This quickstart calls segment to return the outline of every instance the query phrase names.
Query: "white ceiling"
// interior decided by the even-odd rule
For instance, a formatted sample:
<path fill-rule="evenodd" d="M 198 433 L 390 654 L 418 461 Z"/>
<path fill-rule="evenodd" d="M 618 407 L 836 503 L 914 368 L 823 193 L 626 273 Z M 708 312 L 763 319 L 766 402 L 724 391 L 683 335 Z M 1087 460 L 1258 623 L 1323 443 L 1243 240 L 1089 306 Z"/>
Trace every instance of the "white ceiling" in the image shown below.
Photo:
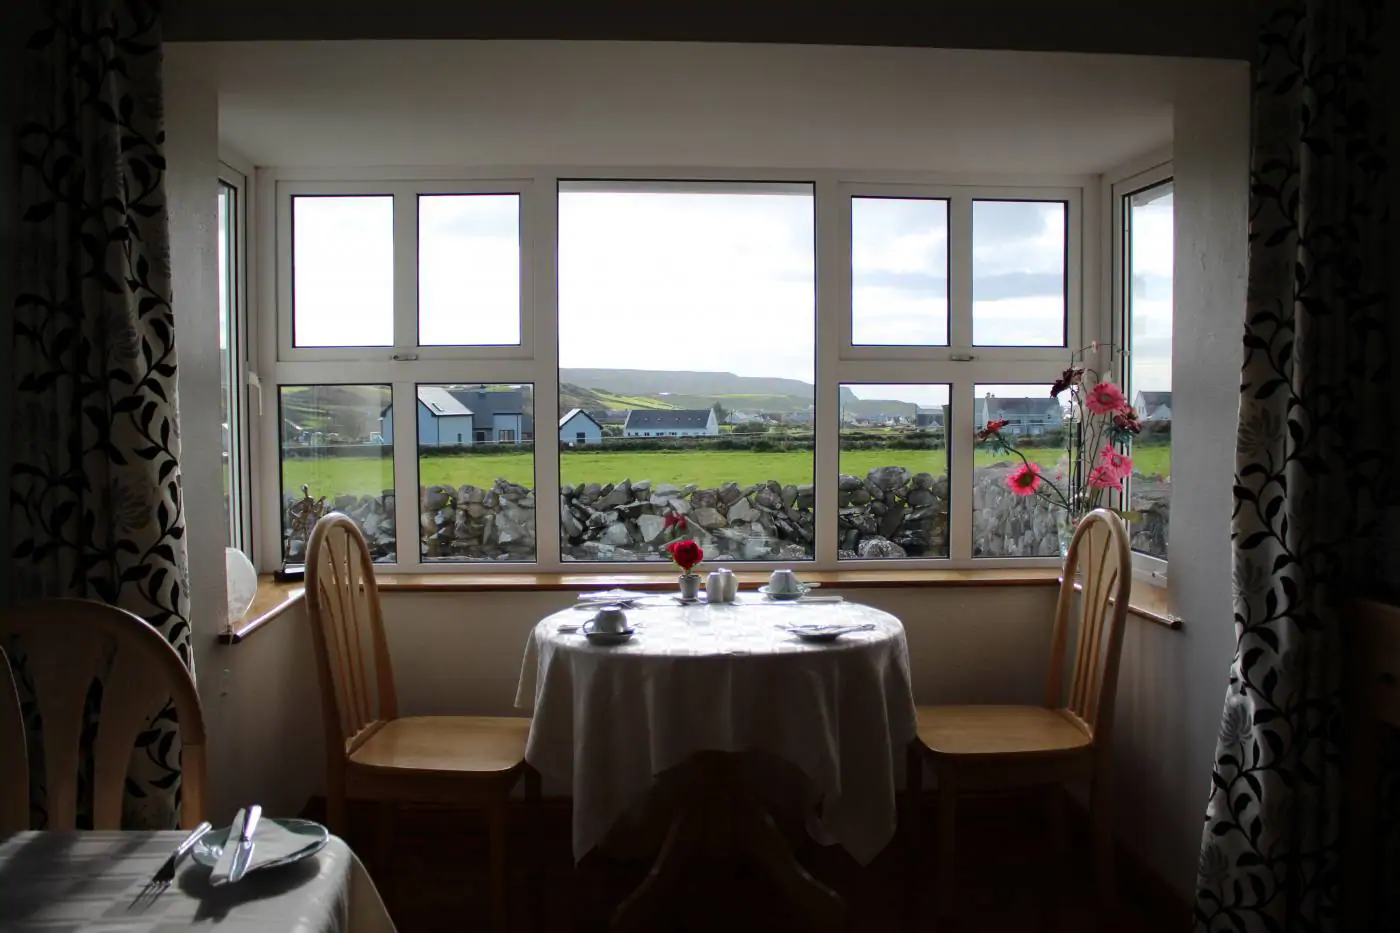
<path fill-rule="evenodd" d="M 1185 73 L 1214 64 L 1197 60 L 1077 54 L 812 46 L 526 41 L 212 42 L 199 50 L 217 65 L 222 141 L 259 166 L 690 166 L 1060 174 L 1097 173 L 1170 144 L 1174 93 Z"/>

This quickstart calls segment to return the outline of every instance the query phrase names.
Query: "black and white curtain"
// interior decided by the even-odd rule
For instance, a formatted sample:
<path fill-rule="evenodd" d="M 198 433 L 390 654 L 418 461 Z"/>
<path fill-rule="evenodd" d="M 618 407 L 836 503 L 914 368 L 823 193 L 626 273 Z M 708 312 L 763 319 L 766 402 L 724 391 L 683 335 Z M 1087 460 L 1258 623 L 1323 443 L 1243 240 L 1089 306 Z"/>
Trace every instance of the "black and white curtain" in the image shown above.
<path fill-rule="evenodd" d="M 46 22 L 27 44 L 19 147 L 20 191 L 19 278 L 13 329 L 14 416 L 8 437 L 13 445 L 11 485 L 12 569 L 20 597 L 74 596 L 97 599 L 133 611 L 161 630 L 191 667 L 188 577 L 182 504 L 176 381 L 177 373 L 165 187 L 160 11 L 156 0 L 45 0 Z M 175 824 L 180 772 L 173 707 L 157 712 L 138 740 L 124 819 L 133 825 L 168 826 Z M 96 682 L 89 694 L 89 714 L 96 710 L 102 686 Z M 43 791 L 36 770 L 35 805 L 43 820 Z M 23 654 L 12 655 L 23 682 Z M 39 728 L 26 696 L 31 729 Z"/>
<path fill-rule="evenodd" d="M 1340 929 L 1342 696 L 1345 599 L 1380 575 L 1383 447 L 1395 429 L 1387 397 L 1388 215 L 1384 87 L 1380 42 L 1384 0 L 1270 0 L 1262 11 L 1254 76 L 1250 246 L 1233 522 L 1235 653 L 1217 748 L 1201 852 L 1195 904 L 1195 928 L 1204 931 L 1327 931 Z"/>

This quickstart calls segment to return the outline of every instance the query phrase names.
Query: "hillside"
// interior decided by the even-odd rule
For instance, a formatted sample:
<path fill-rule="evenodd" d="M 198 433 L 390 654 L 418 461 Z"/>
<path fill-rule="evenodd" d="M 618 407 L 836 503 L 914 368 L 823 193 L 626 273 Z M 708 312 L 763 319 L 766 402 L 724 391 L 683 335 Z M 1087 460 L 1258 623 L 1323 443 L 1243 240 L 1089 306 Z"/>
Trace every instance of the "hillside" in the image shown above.
<path fill-rule="evenodd" d="M 738 376 L 732 373 L 714 372 L 660 371 L 621 369 L 560 369 L 561 381 L 593 389 L 630 396 L 660 396 L 664 393 L 713 398 L 725 395 L 748 394 L 804 397 L 810 404 L 814 394 L 812 384 L 793 379 Z"/>

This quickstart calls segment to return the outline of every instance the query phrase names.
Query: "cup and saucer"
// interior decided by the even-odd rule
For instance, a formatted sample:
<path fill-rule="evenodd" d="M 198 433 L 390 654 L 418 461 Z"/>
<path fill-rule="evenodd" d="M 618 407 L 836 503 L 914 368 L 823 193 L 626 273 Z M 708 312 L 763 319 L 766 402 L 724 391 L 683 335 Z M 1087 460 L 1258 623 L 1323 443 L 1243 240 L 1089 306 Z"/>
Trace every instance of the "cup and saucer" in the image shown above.
<path fill-rule="evenodd" d="M 799 581 L 794 571 L 790 569 L 780 569 L 772 572 L 768 585 L 759 587 L 758 592 L 768 598 L 779 601 L 790 601 L 800 599 L 816 586 Z"/>
<path fill-rule="evenodd" d="M 590 643 L 605 646 L 618 645 L 626 642 L 632 638 L 636 631 L 628 622 L 625 612 L 621 608 L 614 606 L 604 606 L 578 630 Z"/>

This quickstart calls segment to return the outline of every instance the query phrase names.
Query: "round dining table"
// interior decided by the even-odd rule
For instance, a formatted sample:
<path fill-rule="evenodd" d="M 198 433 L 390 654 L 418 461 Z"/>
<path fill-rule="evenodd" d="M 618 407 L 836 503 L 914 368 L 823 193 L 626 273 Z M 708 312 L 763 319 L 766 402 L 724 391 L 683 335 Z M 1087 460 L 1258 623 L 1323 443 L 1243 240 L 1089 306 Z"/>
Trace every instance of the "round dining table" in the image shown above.
<path fill-rule="evenodd" d="M 745 591 L 734 604 L 682 603 L 668 594 L 640 598 L 626 612 L 636 634 L 622 645 L 593 645 L 579 629 L 592 613 L 581 603 L 540 620 L 527 640 L 515 705 L 534 711 L 525 758 L 550 783 L 571 788 L 573 799 L 573 853 L 578 860 L 594 848 L 637 799 L 652 789 L 658 776 L 704 753 L 767 752 L 797 767 L 809 783 L 816 809 L 807 819 L 808 830 L 820 843 L 841 845 L 862 865 L 874 858 L 893 837 L 896 826 L 896 777 L 917 727 L 907 645 L 901 621 L 887 612 L 834 596 L 779 602 Z M 859 628 L 827 644 L 802 640 L 784 627 L 793 624 L 845 624 Z"/>

